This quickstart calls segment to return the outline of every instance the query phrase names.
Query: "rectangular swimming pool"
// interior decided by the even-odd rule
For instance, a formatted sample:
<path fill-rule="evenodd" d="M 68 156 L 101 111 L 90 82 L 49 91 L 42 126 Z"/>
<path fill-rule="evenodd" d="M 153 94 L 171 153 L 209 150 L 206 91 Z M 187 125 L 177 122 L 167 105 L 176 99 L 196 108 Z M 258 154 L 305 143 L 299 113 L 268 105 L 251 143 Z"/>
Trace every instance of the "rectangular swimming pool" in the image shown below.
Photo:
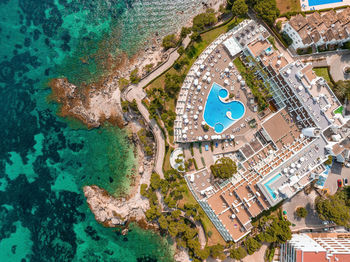
<path fill-rule="evenodd" d="M 343 0 L 308 0 L 309 7 L 310 6 L 314 6 L 328 4 L 343 2 Z"/>
<path fill-rule="evenodd" d="M 280 173 L 274 177 L 264 184 L 265 187 L 273 199 L 275 200 L 277 196 L 276 195 L 270 187 L 271 184 L 273 183 L 282 176 Z"/>

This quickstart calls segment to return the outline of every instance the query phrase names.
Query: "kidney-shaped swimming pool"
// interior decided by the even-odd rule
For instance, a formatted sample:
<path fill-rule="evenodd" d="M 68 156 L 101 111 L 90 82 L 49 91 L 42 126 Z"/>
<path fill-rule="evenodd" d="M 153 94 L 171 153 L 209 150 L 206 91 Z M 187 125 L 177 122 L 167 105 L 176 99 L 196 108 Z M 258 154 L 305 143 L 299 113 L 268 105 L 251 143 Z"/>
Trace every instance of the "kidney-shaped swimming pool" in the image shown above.
<path fill-rule="evenodd" d="M 208 125 L 214 129 L 216 133 L 221 133 L 229 127 L 235 122 L 241 118 L 242 118 L 245 112 L 245 108 L 243 104 L 239 101 L 224 102 L 221 100 L 228 96 L 228 91 L 217 83 L 213 83 L 212 87 L 207 98 L 207 101 L 205 106 L 203 118 Z"/>

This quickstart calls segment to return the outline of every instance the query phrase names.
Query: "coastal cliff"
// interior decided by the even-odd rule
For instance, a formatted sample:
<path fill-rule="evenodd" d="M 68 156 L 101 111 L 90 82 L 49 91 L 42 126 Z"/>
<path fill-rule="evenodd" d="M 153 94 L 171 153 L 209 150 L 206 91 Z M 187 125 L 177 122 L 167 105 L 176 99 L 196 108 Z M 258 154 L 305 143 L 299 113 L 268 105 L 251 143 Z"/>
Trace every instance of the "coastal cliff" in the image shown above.
<path fill-rule="evenodd" d="M 105 226 L 110 227 L 122 226 L 131 221 L 142 221 L 145 217 L 144 212 L 149 208 L 149 204 L 147 200 L 143 199 L 138 193 L 132 198 L 128 200 L 124 198 L 118 199 L 112 196 L 105 190 L 95 185 L 91 186 L 86 186 L 83 188 L 84 194 L 87 199 L 87 202 L 97 221 Z"/>
<path fill-rule="evenodd" d="M 89 128 L 94 128 L 98 127 L 106 121 L 114 125 L 121 127 L 123 126 L 123 122 L 121 114 L 120 101 L 120 91 L 117 87 L 117 84 L 113 80 L 102 85 L 102 87 L 92 86 L 86 86 L 78 87 L 70 82 L 65 78 L 58 78 L 52 80 L 49 84 L 52 90 L 52 99 L 60 104 L 60 109 L 58 114 L 63 117 L 72 117 L 81 121 Z"/>

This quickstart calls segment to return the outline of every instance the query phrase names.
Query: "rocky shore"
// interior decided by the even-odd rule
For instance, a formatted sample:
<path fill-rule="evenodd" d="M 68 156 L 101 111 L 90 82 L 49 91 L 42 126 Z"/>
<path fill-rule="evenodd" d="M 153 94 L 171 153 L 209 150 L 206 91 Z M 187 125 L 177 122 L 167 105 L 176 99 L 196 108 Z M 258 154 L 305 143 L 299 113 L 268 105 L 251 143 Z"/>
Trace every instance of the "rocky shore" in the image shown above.
<path fill-rule="evenodd" d="M 129 220 L 136 221 L 141 220 L 145 218 L 144 212 L 149 208 L 149 204 L 147 199 L 143 199 L 140 195 L 136 194 L 133 198 L 127 200 L 124 198 L 118 199 L 109 194 L 108 192 L 101 188 L 95 185 L 90 186 L 86 186 L 83 188 L 84 194 L 87 199 L 87 202 L 97 221 L 107 227 L 111 227 L 124 226 Z"/>

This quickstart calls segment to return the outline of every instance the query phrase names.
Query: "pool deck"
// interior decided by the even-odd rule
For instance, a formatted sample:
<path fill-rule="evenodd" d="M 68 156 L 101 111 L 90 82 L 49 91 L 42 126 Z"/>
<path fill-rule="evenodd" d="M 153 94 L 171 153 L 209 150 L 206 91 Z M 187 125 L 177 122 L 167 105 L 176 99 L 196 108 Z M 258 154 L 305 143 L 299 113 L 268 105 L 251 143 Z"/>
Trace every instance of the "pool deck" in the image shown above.
<path fill-rule="evenodd" d="M 300 4 L 301 8 L 302 11 L 317 10 L 332 8 L 348 5 L 350 5 L 350 0 L 344 0 L 341 2 L 334 3 L 320 4 L 322 5 L 309 6 L 309 4 L 308 0 L 300 0 Z"/>

